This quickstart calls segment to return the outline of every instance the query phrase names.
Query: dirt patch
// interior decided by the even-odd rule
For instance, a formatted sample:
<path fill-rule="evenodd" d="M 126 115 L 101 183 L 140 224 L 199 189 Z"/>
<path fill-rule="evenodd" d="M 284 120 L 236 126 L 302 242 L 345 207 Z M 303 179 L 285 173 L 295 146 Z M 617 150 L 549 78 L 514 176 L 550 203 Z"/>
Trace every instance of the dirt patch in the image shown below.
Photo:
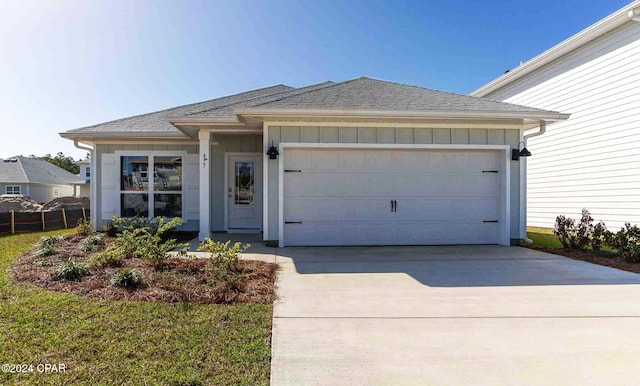
<path fill-rule="evenodd" d="M 584 261 L 635 273 L 640 273 L 640 264 L 627 262 L 614 256 L 603 253 L 596 253 L 589 251 L 585 251 L 569 249 L 559 249 L 544 247 L 531 246 L 527 245 L 526 248 L 537 250 L 544 252 L 563 256 L 578 260 Z"/>
<path fill-rule="evenodd" d="M 80 198 L 72 197 L 60 197 L 52 200 L 42 205 L 42 210 L 49 211 L 53 211 L 60 210 L 62 207 L 66 210 L 83 209 L 90 209 L 90 202 L 89 198 L 85 197 Z"/>
<path fill-rule="evenodd" d="M 70 293 L 95 298 L 109 300 L 159 301 L 168 302 L 191 302 L 209 304 L 254 303 L 272 303 L 275 299 L 274 289 L 277 272 L 277 264 L 251 260 L 240 260 L 235 269 L 241 279 L 237 282 L 216 282 L 208 272 L 211 262 L 207 259 L 171 258 L 162 271 L 155 271 L 150 262 L 144 259 L 124 259 L 121 267 L 89 267 L 89 274 L 79 281 L 55 280 L 55 269 L 70 259 L 76 262 L 90 264 L 91 257 L 100 251 L 89 252 L 81 250 L 85 236 L 73 235 L 56 245 L 57 254 L 43 258 L 37 256 L 33 250 L 22 255 L 11 268 L 15 282 L 30 284 L 52 291 Z M 121 268 L 132 268 L 138 270 L 143 284 L 133 289 L 118 287 L 111 284 L 111 277 Z M 114 241 L 107 238 L 101 251 Z"/>
<path fill-rule="evenodd" d="M 38 203 L 27 196 L 23 195 L 0 195 L 0 213 L 11 212 L 11 211 L 20 212 L 39 212 L 43 206 Z"/>

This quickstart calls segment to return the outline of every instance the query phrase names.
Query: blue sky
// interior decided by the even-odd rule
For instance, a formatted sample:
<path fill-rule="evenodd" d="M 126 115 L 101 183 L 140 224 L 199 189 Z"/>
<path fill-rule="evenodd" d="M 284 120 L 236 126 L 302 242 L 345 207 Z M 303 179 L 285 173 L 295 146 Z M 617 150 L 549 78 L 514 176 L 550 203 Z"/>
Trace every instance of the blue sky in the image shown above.
<path fill-rule="evenodd" d="M 0 0 L 0 119 L 2 123 L 0 157 L 63 152 L 78 158 L 86 153 L 74 148 L 71 141 L 60 139 L 58 132 L 115 119 L 279 83 L 300 86 L 328 80 L 341 81 L 361 75 L 460 93 L 468 93 L 627 4 L 629 0 L 589 1 L 568 0 L 472 1 L 383 1 L 367 0 L 270 1 L 64 0 Z"/>

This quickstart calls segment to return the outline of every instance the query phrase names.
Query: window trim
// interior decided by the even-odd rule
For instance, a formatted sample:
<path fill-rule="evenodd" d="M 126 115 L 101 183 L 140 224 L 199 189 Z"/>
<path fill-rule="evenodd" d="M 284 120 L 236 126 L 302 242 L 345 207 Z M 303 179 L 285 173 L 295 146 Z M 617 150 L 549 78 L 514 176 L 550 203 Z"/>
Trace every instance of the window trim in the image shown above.
<path fill-rule="evenodd" d="M 182 160 L 183 169 L 181 177 L 181 189 L 179 193 L 182 201 L 180 217 L 184 219 L 185 207 L 184 202 L 185 190 L 184 177 L 185 179 L 184 163 L 187 151 L 134 151 L 118 150 L 113 152 L 117 156 L 118 174 L 117 188 L 118 194 L 118 204 L 116 208 L 116 213 L 117 217 L 122 217 L 122 199 L 121 201 L 122 194 L 148 194 L 148 214 L 147 218 L 151 219 L 154 218 L 155 204 L 155 188 L 153 168 L 155 157 L 173 157 L 180 156 Z M 129 156 L 144 156 L 148 157 L 148 174 L 151 174 L 151 179 L 148 191 L 126 191 L 121 189 L 122 167 L 122 157 Z M 177 191 L 158 191 L 158 194 L 178 194 Z"/>
<path fill-rule="evenodd" d="M 5 194 L 12 195 L 18 195 L 22 194 L 21 185 L 6 185 L 5 188 Z M 15 193 L 16 187 L 18 191 L 18 193 Z M 9 191 L 11 187 L 11 194 Z"/>

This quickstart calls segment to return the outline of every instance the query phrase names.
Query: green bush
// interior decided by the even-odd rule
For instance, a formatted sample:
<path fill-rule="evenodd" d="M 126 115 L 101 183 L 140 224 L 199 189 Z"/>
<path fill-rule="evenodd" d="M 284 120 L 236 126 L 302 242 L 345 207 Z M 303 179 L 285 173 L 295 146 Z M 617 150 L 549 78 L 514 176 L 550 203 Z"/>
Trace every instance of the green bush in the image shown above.
<path fill-rule="evenodd" d="M 93 234 L 95 233 L 92 222 L 82 219 L 80 219 L 77 224 L 76 233 L 84 236 L 88 236 Z"/>
<path fill-rule="evenodd" d="M 117 230 L 113 222 L 109 221 L 104 223 L 102 229 L 104 233 L 105 234 L 109 237 L 115 237 L 117 233 Z"/>
<path fill-rule="evenodd" d="M 121 232 L 117 236 L 115 241 L 111 247 L 106 250 L 117 250 L 125 258 L 144 258 L 149 260 L 153 265 L 156 270 L 162 269 L 166 261 L 169 257 L 168 252 L 178 248 L 185 248 L 189 245 L 179 243 L 174 239 L 163 240 L 163 236 L 168 232 L 172 231 L 182 224 L 182 218 L 174 218 L 165 223 L 165 217 L 157 217 L 151 220 L 141 219 L 127 219 L 113 218 L 112 222 Z"/>
<path fill-rule="evenodd" d="M 43 258 L 49 256 L 56 255 L 57 253 L 55 246 L 64 240 L 64 236 L 45 236 L 40 238 L 39 242 L 35 245 L 35 253 L 37 257 Z"/>
<path fill-rule="evenodd" d="M 123 251 L 119 248 L 107 248 L 107 249 L 96 255 L 92 258 L 91 262 L 92 266 L 101 267 L 120 267 L 123 263 Z"/>
<path fill-rule="evenodd" d="M 240 253 L 250 248 L 250 244 L 242 244 L 238 241 L 230 247 L 231 241 L 223 242 L 213 242 L 210 238 L 206 238 L 198 247 L 198 251 L 210 253 L 210 263 L 207 268 L 209 275 L 214 282 L 234 281 L 238 281 L 241 273 L 238 268 L 238 264 Z"/>
<path fill-rule="evenodd" d="M 83 240 L 81 248 L 82 250 L 87 252 L 91 252 L 98 248 L 98 247 L 104 243 L 104 236 L 101 234 L 92 234 Z"/>
<path fill-rule="evenodd" d="M 587 209 L 582 209 L 582 214 L 580 222 L 576 223 L 573 219 L 561 215 L 556 218 L 554 233 L 565 248 L 586 250 L 588 246 L 593 244 L 594 238 L 594 230 L 593 219 Z M 599 244 L 601 235 L 598 235 L 598 239 L 595 240 L 595 245 L 599 247 Z M 599 227 L 598 229 L 599 233 L 601 230 Z"/>
<path fill-rule="evenodd" d="M 134 269 L 126 268 L 120 270 L 114 274 L 111 278 L 111 284 L 115 286 L 123 287 L 127 287 L 131 288 L 136 287 L 141 284 L 141 280 L 139 272 Z"/>
<path fill-rule="evenodd" d="M 613 247 L 617 249 L 620 257 L 627 261 L 635 263 L 640 263 L 640 229 L 637 225 L 631 226 L 630 223 L 625 223 L 624 228 L 617 232 L 612 234 L 609 238 L 609 244 Z"/>
<path fill-rule="evenodd" d="M 88 271 L 85 265 L 80 263 L 70 261 L 63 264 L 56 269 L 55 275 L 57 280 L 79 281 L 85 276 L 87 275 Z"/>

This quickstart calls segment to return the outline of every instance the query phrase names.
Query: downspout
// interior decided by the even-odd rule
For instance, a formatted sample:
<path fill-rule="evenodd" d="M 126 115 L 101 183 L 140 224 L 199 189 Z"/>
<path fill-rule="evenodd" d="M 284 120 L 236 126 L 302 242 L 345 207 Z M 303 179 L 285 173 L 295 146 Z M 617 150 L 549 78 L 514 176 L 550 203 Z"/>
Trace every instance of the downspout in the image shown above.
<path fill-rule="evenodd" d="M 521 236 L 522 240 L 529 244 L 533 244 L 533 241 L 527 237 L 527 197 L 526 193 L 527 183 L 527 157 L 520 158 L 520 222 Z M 536 132 L 526 135 L 521 139 L 525 147 L 526 147 L 528 139 L 542 135 L 546 132 L 546 121 L 540 121 L 539 130 Z"/>
<path fill-rule="evenodd" d="M 91 164 L 90 162 L 91 171 L 90 169 L 91 174 L 90 191 L 90 214 L 91 218 L 96 219 L 97 217 L 97 184 L 93 182 L 96 171 L 96 158 L 94 152 L 94 148 L 81 145 L 76 138 L 73 143 L 76 148 L 90 152 Z M 94 230 L 97 230 L 97 221 L 92 221 Z"/>

